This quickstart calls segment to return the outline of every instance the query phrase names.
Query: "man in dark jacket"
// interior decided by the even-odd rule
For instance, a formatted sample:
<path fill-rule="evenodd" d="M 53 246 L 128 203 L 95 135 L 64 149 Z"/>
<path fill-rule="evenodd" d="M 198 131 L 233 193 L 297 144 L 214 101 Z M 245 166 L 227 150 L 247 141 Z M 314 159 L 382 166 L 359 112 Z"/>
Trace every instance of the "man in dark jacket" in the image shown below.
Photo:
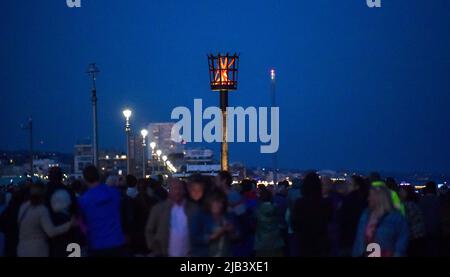
<path fill-rule="evenodd" d="M 292 213 L 291 221 L 294 232 L 298 235 L 300 256 L 307 257 L 320 257 L 327 256 L 329 252 L 328 225 L 331 215 L 331 207 L 323 200 L 321 190 L 321 182 L 319 176 L 315 173 L 308 173 L 303 180 L 302 193 L 302 198 L 296 201 Z"/>
<path fill-rule="evenodd" d="M 363 211 L 365 207 L 365 202 L 363 198 L 363 195 L 360 189 L 361 185 L 365 182 L 363 178 L 355 175 L 351 177 L 348 183 L 348 193 L 344 196 L 341 207 L 338 214 L 338 219 L 340 231 L 341 255 L 344 256 L 350 257 L 352 253 L 352 249 L 355 238 L 359 220 Z"/>

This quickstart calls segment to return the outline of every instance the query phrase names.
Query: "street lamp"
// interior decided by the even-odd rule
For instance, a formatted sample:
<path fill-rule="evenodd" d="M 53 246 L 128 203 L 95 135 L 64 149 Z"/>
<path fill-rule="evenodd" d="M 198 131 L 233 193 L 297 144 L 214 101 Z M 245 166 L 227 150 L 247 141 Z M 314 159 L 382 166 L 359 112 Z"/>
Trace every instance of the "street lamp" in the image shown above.
<path fill-rule="evenodd" d="M 152 156 L 154 154 L 154 150 L 156 146 L 156 143 L 152 141 L 150 144 L 150 145 L 152 152 Z"/>
<path fill-rule="evenodd" d="M 274 107 L 276 106 L 276 72 L 274 68 L 273 67 L 270 71 L 271 88 L 270 92 L 271 98 L 271 106 Z M 277 153 L 275 152 L 272 157 L 273 176 L 273 180 L 275 184 L 278 180 L 277 163 Z"/>
<path fill-rule="evenodd" d="M 158 150 L 156 150 L 157 159 L 158 169 L 158 173 L 160 170 L 160 157 L 162 153 L 162 152 L 159 148 Z"/>
<path fill-rule="evenodd" d="M 144 180 L 146 176 L 146 142 L 146 138 L 148 134 L 148 133 L 147 129 L 142 129 L 141 131 L 141 135 L 143 139 L 142 143 L 143 149 L 143 155 L 142 160 L 143 158 L 142 166 L 143 176 Z"/>
<path fill-rule="evenodd" d="M 132 112 L 130 109 L 126 109 L 122 112 L 126 120 L 125 127 L 126 136 L 127 140 L 127 174 L 131 174 L 130 153 L 130 135 L 131 131 L 130 118 L 132 114 Z"/>
<path fill-rule="evenodd" d="M 227 118 L 228 96 L 228 91 L 237 89 L 239 57 L 236 53 L 232 55 L 228 54 L 222 55 L 220 53 L 216 55 L 212 54 L 208 55 L 210 86 L 212 91 L 220 91 L 220 106 L 222 113 L 222 131 L 221 154 L 221 170 L 228 171 L 228 154 L 227 131 Z"/>
<path fill-rule="evenodd" d="M 150 144 L 151 150 L 151 157 L 152 169 L 152 173 L 154 169 L 155 151 L 156 144 L 153 140 Z"/>

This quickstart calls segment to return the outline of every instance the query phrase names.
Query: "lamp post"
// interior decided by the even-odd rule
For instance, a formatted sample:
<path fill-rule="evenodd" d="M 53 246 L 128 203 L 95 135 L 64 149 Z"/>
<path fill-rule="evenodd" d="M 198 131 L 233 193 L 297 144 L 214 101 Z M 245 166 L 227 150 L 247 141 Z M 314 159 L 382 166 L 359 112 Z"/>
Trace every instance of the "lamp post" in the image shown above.
<path fill-rule="evenodd" d="M 212 54 L 208 55 L 210 86 L 212 91 L 220 91 L 220 106 L 222 113 L 222 130 L 221 153 L 221 170 L 227 171 L 229 167 L 227 135 L 227 118 L 228 96 L 228 91 L 237 90 L 238 69 L 239 57 L 236 53 L 232 55 L 228 54 L 222 55 L 220 53 L 216 55 Z"/>
<path fill-rule="evenodd" d="M 143 158 L 142 165 L 143 177 L 145 180 L 146 174 L 146 138 L 148 134 L 148 131 L 146 129 L 142 129 L 141 131 L 141 135 L 143 139 L 142 143 L 143 149 L 143 155 L 142 160 Z"/>
<path fill-rule="evenodd" d="M 127 143 L 127 174 L 131 174 L 130 169 L 131 171 L 130 156 L 130 135 L 131 131 L 130 118 L 132 114 L 132 112 L 130 109 L 126 109 L 122 111 L 126 121 L 125 124 L 125 128 Z"/>
<path fill-rule="evenodd" d="M 89 66 L 87 73 L 91 76 L 93 82 L 92 85 L 92 91 L 91 89 L 92 94 L 91 98 L 93 111 L 93 143 L 92 141 L 93 147 L 93 163 L 97 168 L 98 166 L 98 136 L 97 115 L 97 106 L 96 85 L 96 77 L 98 74 L 100 72 L 95 63 L 91 63 Z"/>
<path fill-rule="evenodd" d="M 157 150 L 156 151 L 156 152 L 158 163 L 157 162 L 158 166 L 158 173 L 160 170 L 160 157 L 162 153 L 163 152 L 159 149 Z"/>
<path fill-rule="evenodd" d="M 152 174 L 154 170 L 154 158 L 155 152 L 154 152 L 156 145 L 156 144 L 153 140 L 150 144 L 151 150 L 151 158 L 152 170 Z"/>
<path fill-rule="evenodd" d="M 271 106 L 274 107 L 276 106 L 276 73 L 275 69 L 272 68 L 270 71 L 271 87 Z M 278 180 L 277 163 L 277 152 L 273 153 L 273 165 L 272 163 L 273 169 L 273 181 L 276 186 L 277 178 Z"/>

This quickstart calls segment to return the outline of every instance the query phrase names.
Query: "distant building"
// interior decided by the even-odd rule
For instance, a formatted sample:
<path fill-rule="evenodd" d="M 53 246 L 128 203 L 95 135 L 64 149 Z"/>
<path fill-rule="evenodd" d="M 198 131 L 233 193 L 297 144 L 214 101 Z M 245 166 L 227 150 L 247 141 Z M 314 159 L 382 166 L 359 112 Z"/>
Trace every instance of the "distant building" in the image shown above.
<path fill-rule="evenodd" d="M 91 143 L 87 141 L 77 143 L 74 147 L 74 168 L 73 173 L 75 177 L 81 177 L 82 175 L 83 169 L 88 165 L 92 164 L 93 162 L 93 148 Z"/>
<path fill-rule="evenodd" d="M 193 149 L 188 149 L 184 151 L 184 158 L 183 162 L 180 166 L 180 172 L 173 175 L 176 177 L 187 177 L 195 173 L 199 173 L 205 175 L 216 175 L 220 169 L 220 164 L 214 159 L 214 155 L 213 151 L 209 149 L 199 148 Z"/>
<path fill-rule="evenodd" d="M 157 146 L 156 147 L 161 150 L 164 154 L 168 155 L 174 153 L 183 153 L 183 143 L 178 143 L 172 140 L 171 134 L 172 128 L 175 123 L 171 122 L 166 123 L 150 123 L 148 126 L 148 142 L 155 142 Z"/>
<path fill-rule="evenodd" d="M 125 153 L 117 151 L 111 150 L 100 151 L 99 160 L 99 169 L 103 175 L 123 175 L 126 173 L 127 165 L 127 157 Z"/>
<path fill-rule="evenodd" d="M 71 165 L 63 163 L 60 161 L 56 159 L 50 159 L 46 158 L 44 159 L 35 159 L 33 162 L 34 173 L 40 175 L 44 175 L 45 177 L 48 173 L 48 172 L 51 167 L 60 167 L 63 172 L 65 173 L 69 173 L 73 170 L 71 170 Z"/>

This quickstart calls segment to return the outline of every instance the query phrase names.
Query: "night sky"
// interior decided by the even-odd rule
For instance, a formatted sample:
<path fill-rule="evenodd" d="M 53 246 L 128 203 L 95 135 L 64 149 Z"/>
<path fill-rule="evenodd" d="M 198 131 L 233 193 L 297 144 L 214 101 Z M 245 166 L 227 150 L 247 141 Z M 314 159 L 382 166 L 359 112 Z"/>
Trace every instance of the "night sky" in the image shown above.
<path fill-rule="evenodd" d="M 31 115 L 34 120 L 37 149 L 71 152 L 77 140 L 91 136 L 90 80 L 85 72 L 90 62 L 96 62 L 101 71 L 98 78 L 99 140 L 100 147 L 125 149 L 124 122 L 121 111 L 126 105 L 134 110 L 133 127 L 138 130 L 150 122 L 170 121 L 171 109 L 180 105 L 193 107 L 193 98 L 202 98 L 205 106 L 218 105 L 218 94 L 210 91 L 206 54 L 210 52 L 240 52 L 241 56 L 238 91 L 230 93 L 230 106 L 269 106 L 269 69 L 274 66 L 277 71 L 277 101 L 280 107 L 280 131 L 279 166 L 283 168 L 299 168 L 450 172 L 450 0 L 383 0 L 381 9 L 368 9 L 365 0 L 277 0 L 237 0 L 227 1 L 205 0 L 82 0 L 82 8 L 68 9 L 65 0 L 16 0 L 0 2 L 0 93 L 0 149 L 14 150 L 27 148 L 27 133 L 19 128 Z M 231 161 L 241 161 L 248 165 L 270 166 L 270 155 L 259 154 L 259 143 L 230 145 Z M 219 150 L 217 145 L 204 145 Z"/>

